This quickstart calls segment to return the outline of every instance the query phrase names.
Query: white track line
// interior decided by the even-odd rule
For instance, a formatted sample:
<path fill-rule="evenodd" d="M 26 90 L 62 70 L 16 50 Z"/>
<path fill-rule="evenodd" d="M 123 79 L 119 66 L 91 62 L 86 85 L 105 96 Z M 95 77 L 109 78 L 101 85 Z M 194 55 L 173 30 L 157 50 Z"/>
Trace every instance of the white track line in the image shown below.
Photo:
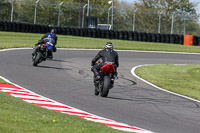
<path fill-rule="evenodd" d="M 200 103 L 200 101 L 186 96 L 175 93 L 164 89 L 153 84 L 149 82 L 135 74 L 136 67 L 137 68 L 143 66 L 148 66 L 148 64 L 147 64 L 145 65 L 139 65 L 132 68 L 131 71 L 132 75 L 146 83 L 152 86 L 153 86 L 153 87 L 168 93 L 181 97 L 186 99 Z M 149 65 L 153 65 L 152 64 L 149 64 Z M 157 64 L 153 64 L 154 65 L 155 65 Z"/>

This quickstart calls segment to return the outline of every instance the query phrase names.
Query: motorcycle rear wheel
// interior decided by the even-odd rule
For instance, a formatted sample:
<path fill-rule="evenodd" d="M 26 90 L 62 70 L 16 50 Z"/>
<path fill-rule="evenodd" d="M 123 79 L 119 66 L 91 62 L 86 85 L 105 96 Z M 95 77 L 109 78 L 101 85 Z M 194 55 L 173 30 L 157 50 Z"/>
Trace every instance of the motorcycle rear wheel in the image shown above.
<path fill-rule="evenodd" d="M 36 56 L 34 61 L 33 62 L 33 66 L 37 66 L 39 63 L 42 57 L 42 53 L 40 52 L 38 52 Z"/>
<path fill-rule="evenodd" d="M 107 95 L 108 95 L 111 84 L 111 81 L 109 76 L 105 75 L 103 81 L 104 79 L 103 87 L 101 91 L 101 96 L 103 97 L 107 97 Z"/>

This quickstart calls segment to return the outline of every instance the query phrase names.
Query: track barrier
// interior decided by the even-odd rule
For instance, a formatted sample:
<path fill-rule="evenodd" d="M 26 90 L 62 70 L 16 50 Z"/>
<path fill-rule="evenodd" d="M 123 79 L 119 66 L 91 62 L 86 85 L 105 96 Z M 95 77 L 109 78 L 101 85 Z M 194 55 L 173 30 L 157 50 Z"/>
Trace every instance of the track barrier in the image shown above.
<path fill-rule="evenodd" d="M 196 36 L 188 35 L 168 34 L 148 33 L 143 32 L 123 31 L 106 30 L 90 28 L 75 28 L 65 27 L 61 27 L 46 25 L 35 24 L 27 23 L 12 22 L 0 21 L 0 31 L 15 32 L 34 33 L 45 33 L 49 32 L 51 28 L 55 28 L 57 30 L 57 34 L 64 35 L 68 35 L 86 37 L 98 38 L 113 39 L 125 40 L 134 41 L 153 42 L 164 43 L 169 43 L 186 45 L 190 45 L 199 46 L 200 44 L 200 37 Z"/>

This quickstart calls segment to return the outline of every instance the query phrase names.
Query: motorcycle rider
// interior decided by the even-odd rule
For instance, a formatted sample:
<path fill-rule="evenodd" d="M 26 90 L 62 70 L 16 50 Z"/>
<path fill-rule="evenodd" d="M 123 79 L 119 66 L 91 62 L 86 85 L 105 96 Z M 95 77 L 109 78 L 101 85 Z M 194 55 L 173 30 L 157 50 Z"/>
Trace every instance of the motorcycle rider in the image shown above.
<path fill-rule="evenodd" d="M 38 49 L 38 47 L 36 46 L 43 44 L 44 42 L 44 44 L 48 42 L 52 44 L 53 44 L 53 51 L 50 50 L 48 53 L 49 55 L 48 56 L 51 60 L 53 57 L 53 56 L 52 52 L 56 52 L 56 50 L 57 50 L 55 46 L 57 43 L 56 29 L 51 29 L 51 31 L 43 36 L 41 39 L 42 40 L 37 41 L 39 42 L 35 44 L 36 48 L 34 50 L 32 54 L 33 57 Z"/>
<path fill-rule="evenodd" d="M 45 34 L 41 39 L 41 40 L 45 38 L 53 38 L 55 42 L 54 46 L 53 47 L 53 52 L 57 52 L 55 51 L 57 50 L 55 46 L 57 43 L 57 39 L 58 39 L 56 35 L 57 30 L 55 29 L 51 29 L 50 33 Z"/>
<path fill-rule="evenodd" d="M 40 47 L 37 46 L 39 45 L 48 43 L 53 46 L 55 45 L 55 43 L 54 39 L 50 37 L 50 34 L 47 38 L 43 38 L 43 39 L 38 41 L 38 43 L 37 43 L 35 48 L 32 54 L 32 57 L 34 57 L 34 55 L 35 55 L 37 51 Z M 49 49 L 48 52 L 47 58 L 48 58 L 52 59 L 53 57 L 52 51 L 53 53 L 53 51 Z"/>
<path fill-rule="evenodd" d="M 100 76 L 99 72 L 100 68 L 106 64 L 106 62 L 113 62 L 113 66 L 114 66 L 116 72 L 114 73 L 113 78 L 113 79 L 117 77 L 117 68 L 119 67 L 118 54 L 117 52 L 113 50 L 113 44 L 111 42 L 107 42 L 105 45 L 104 49 L 98 52 L 98 54 L 93 58 L 91 62 L 91 66 L 94 66 L 91 69 L 91 70 L 94 74 L 94 82 L 98 80 L 99 78 L 100 80 Z M 94 64 L 100 59 L 102 59 L 102 62 L 99 64 Z"/>

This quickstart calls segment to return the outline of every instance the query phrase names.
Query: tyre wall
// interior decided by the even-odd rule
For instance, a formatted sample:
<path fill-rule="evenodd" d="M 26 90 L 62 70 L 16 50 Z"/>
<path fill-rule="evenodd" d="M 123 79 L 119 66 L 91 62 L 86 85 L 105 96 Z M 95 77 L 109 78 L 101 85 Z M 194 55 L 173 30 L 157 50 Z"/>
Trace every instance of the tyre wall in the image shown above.
<path fill-rule="evenodd" d="M 46 25 L 32 24 L 28 23 L 10 22 L 0 21 L 0 31 L 15 32 L 34 33 L 45 33 L 49 32 L 51 28 L 53 28 L 57 29 L 57 34 L 64 35 L 68 35 L 84 37 L 100 38 L 111 39 L 127 40 L 132 41 L 154 42 L 163 43 L 182 44 L 183 46 L 184 40 L 184 35 L 172 34 L 168 34 L 148 33 L 140 32 L 126 31 L 122 31 L 104 30 L 98 29 L 80 28 L 60 27 L 50 26 Z M 195 46 L 199 46 L 200 44 L 200 40 L 199 42 L 200 37 L 194 36 L 193 39 L 193 45 Z"/>

